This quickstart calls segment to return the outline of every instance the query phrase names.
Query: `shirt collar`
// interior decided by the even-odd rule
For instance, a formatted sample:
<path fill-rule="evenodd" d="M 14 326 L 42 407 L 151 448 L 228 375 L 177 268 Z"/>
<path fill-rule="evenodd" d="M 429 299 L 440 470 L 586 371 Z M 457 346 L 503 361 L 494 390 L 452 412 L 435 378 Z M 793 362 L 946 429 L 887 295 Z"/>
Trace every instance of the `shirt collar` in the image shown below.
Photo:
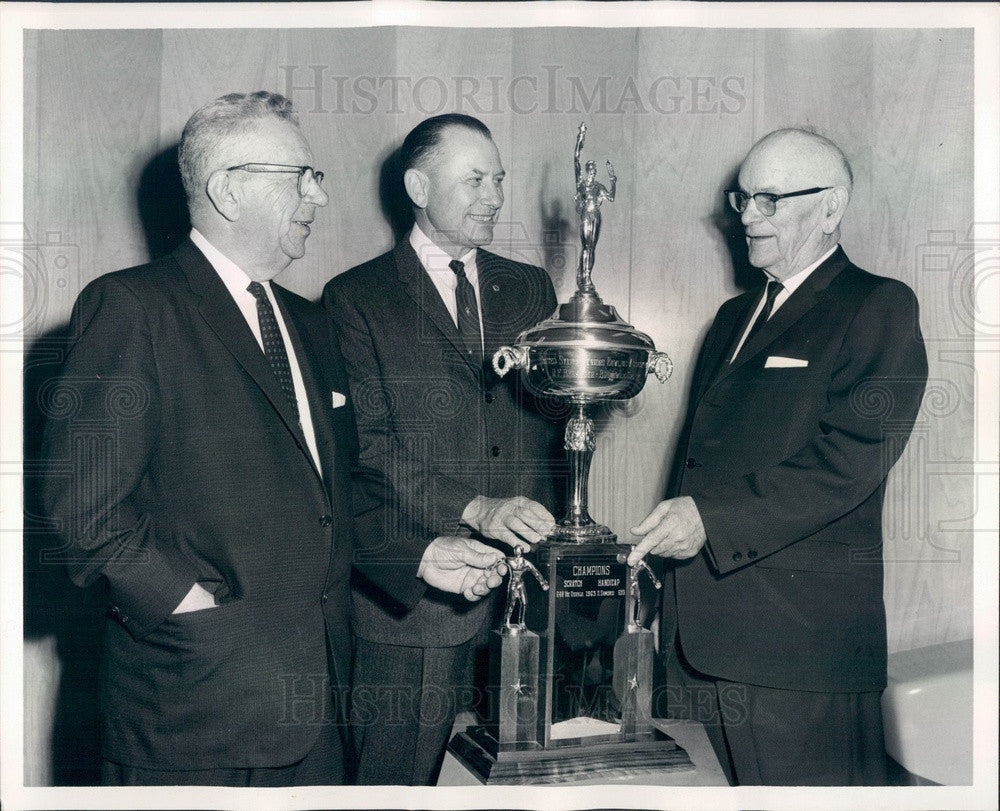
<path fill-rule="evenodd" d="M 430 273 L 437 273 L 446 272 L 454 279 L 455 275 L 449 266 L 453 258 L 433 242 L 422 230 L 419 225 L 415 223 L 409 235 L 409 241 L 424 268 Z M 459 259 L 465 266 L 466 274 L 471 281 L 476 270 L 476 249 L 472 248 Z"/>
<path fill-rule="evenodd" d="M 813 263 L 801 271 L 786 279 L 782 283 L 784 293 L 791 295 L 809 276 L 814 271 L 833 254 L 839 245 L 839 243 L 837 243 Z M 764 271 L 770 281 L 775 278 Z"/>
<path fill-rule="evenodd" d="M 192 241 L 206 257 L 233 297 L 238 301 L 243 296 L 250 295 L 247 289 L 252 280 L 240 267 L 226 256 L 207 240 L 196 228 L 192 228 L 190 235 Z M 264 283 L 265 287 L 269 287 L 269 283 Z"/>

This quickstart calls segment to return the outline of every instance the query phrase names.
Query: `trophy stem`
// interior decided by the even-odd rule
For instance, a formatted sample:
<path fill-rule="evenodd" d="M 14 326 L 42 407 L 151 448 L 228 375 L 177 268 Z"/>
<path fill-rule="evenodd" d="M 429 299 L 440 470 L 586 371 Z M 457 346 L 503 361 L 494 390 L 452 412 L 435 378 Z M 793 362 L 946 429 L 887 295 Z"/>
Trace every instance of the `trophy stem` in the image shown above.
<path fill-rule="evenodd" d="M 564 445 L 570 465 L 570 501 L 567 515 L 548 538 L 552 541 L 582 543 L 613 542 L 618 538 L 609 528 L 598 524 L 589 516 L 588 501 L 589 475 L 594 452 L 596 448 L 596 434 L 593 421 L 586 413 L 587 405 L 577 403 L 576 412 L 567 422 Z"/>

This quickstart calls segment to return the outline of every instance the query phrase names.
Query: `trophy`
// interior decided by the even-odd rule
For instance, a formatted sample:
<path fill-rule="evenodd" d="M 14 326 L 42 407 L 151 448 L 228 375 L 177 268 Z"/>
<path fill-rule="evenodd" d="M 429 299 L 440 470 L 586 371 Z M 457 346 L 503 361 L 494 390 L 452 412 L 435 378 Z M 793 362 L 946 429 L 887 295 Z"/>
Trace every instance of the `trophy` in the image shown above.
<path fill-rule="evenodd" d="M 628 545 L 618 545 L 615 533 L 589 516 L 588 481 L 597 435 L 587 408 L 601 401 L 630 399 L 639 393 L 650 373 L 663 384 L 673 371 L 669 357 L 655 350 L 652 340 L 621 319 L 614 308 L 600 300 L 591 278 L 601 226 L 601 204 L 614 201 L 617 181 L 611 161 L 607 162 L 610 189 L 598 181 L 595 161 L 580 162 L 587 126 L 579 125 L 574 158 L 582 250 L 573 297 L 554 316 L 521 333 L 513 345 L 500 348 L 493 357 L 494 370 L 501 376 L 517 369 L 530 393 L 569 402 L 573 410 L 565 430 L 565 447 L 570 465 L 569 510 L 551 534 L 526 555 L 519 552 L 505 561 L 510 575 L 503 625 L 493 633 L 493 670 L 490 681 L 498 701 L 493 724 L 472 727 L 454 738 L 448 748 L 486 784 L 560 783 L 579 777 L 608 777 L 693 768 L 685 752 L 653 726 L 651 718 L 653 635 L 640 621 L 640 577 L 648 577 L 657 590 L 661 585 L 644 561 L 627 566 Z"/>

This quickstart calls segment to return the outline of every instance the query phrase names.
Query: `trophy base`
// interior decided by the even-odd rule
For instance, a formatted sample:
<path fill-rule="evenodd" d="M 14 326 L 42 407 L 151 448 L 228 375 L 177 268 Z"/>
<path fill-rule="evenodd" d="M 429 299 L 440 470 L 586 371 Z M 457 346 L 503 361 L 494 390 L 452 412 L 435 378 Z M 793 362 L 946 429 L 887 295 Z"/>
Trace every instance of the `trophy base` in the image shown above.
<path fill-rule="evenodd" d="M 560 524 L 544 539 L 543 543 L 556 544 L 562 544 L 566 543 L 573 544 L 615 544 L 618 536 L 608 527 L 595 523 L 591 523 L 586 525 Z"/>
<path fill-rule="evenodd" d="M 501 752 L 498 742 L 486 727 L 476 726 L 454 736 L 448 747 L 449 751 L 485 785 L 518 785 L 567 783 L 582 779 L 620 779 L 641 778 L 643 774 L 693 770 L 694 766 L 686 752 L 669 737 L 658 731 L 647 740 L 566 746 L 550 749 L 537 748 Z"/>

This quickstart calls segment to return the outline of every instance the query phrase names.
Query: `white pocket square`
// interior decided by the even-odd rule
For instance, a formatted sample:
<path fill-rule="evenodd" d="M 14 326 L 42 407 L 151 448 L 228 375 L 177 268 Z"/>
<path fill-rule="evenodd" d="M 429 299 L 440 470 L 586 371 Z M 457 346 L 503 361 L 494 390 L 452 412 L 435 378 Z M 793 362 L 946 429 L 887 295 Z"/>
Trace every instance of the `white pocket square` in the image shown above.
<path fill-rule="evenodd" d="M 766 360 L 764 368 L 800 368 L 808 366 L 808 360 L 778 356 L 769 356 Z"/>
<path fill-rule="evenodd" d="M 346 396 L 341 393 L 336 391 L 332 391 L 331 394 L 332 408 L 336 409 L 336 408 L 344 406 L 346 402 Z"/>

